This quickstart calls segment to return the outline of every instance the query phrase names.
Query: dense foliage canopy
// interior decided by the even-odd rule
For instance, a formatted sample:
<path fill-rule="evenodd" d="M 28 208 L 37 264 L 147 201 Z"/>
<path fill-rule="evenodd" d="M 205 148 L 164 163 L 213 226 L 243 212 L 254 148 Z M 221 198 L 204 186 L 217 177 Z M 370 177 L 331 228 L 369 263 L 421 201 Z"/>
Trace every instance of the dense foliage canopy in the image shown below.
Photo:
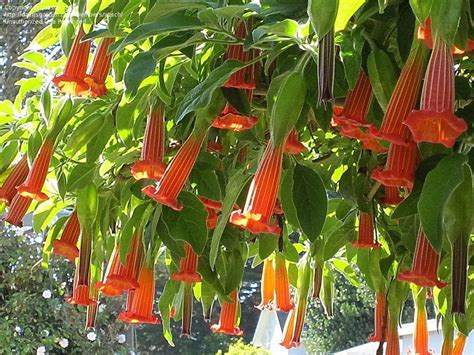
<path fill-rule="evenodd" d="M 34 231 L 45 231 L 43 266 L 59 255 L 75 263 L 73 293 L 65 299 L 68 303 L 87 306 L 89 326 L 93 327 L 98 298 L 127 294 L 127 303 L 117 318 L 132 324 L 162 324 L 164 337 L 171 345 L 170 319 L 182 322 L 182 335 L 192 336 L 193 298 L 201 301 L 204 320 L 208 320 L 216 299 L 221 306 L 219 323 L 211 325 L 211 331 L 241 336 L 239 291 L 245 264 L 263 265 L 260 308 L 288 312 L 282 343 L 287 348 L 299 346 L 309 299 L 319 298 L 329 319 L 333 316 L 335 272 L 358 284 L 360 275 L 375 294 L 375 327 L 370 340 L 386 344 L 389 355 L 399 353 L 397 327 L 401 309 L 411 287 L 419 326 L 415 341 L 416 352 L 426 352 L 426 296 L 433 297 L 444 330 L 446 350 L 453 346 L 454 328 L 462 340 L 474 326 L 470 241 L 472 237 L 472 128 L 474 109 L 472 82 L 474 38 L 473 1 L 460 0 L 348 0 L 174 1 L 42 0 L 29 10 L 29 16 L 44 13 L 53 15 L 16 64 L 35 74 L 20 80 L 16 100 L 0 102 L 0 196 L 6 224 L 20 225 L 27 212 L 32 210 Z M 155 303 L 155 263 L 163 260 L 171 276 Z"/>

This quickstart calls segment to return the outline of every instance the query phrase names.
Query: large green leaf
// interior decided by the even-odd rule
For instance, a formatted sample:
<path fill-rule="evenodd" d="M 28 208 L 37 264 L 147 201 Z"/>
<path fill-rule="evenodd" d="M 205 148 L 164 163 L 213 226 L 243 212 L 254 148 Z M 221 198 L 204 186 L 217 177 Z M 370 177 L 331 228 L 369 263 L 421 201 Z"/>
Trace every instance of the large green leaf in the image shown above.
<path fill-rule="evenodd" d="M 149 51 L 140 53 L 134 57 L 127 67 L 124 76 L 124 81 L 127 93 L 128 95 L 133 94 L 136 92 L 143 80 L 153 74 L 156 66 L 156 59 L 153 51 Z"/>
<path fill-rule="evenodd" d="M 326 218 L 327 208 L 327 197 L 324 185 L 318 174 L 312 169 L 302 165 L 297 164 L 294 171 L 293 199 L 299 224 L 301 228 L 310 241 L 314 241 L 320 234 Z"/>
<path fill-rule="evenodd" d="M 369 55 L 367 62 L 368 73 L 374 95 L 378 102 L 381 108 L 385 111 L 393 91 L 398 79 L 398 75 L 397 70 L 390 56 L 384 51 L 380 49 L 374 49 Z"/>
<path fill-rule="evenodd" d="M 446 204 L 456 187 L 461 184 L 464 179 L 463 166 L 467 161 L 467 156 L 459 154 L 453 154 L 453 155 L 443 158 L 435 168 L 427 176 L 418 203 L 418 211 L 423 229 L 431 245 L 440 253 L 443 243 L 443 215 Z"/>
<path fill-rule="evenodd" d="M 339 5 L 335 22 L 334 27 L 335 32 L 344 30 L 348 23 L 350 19 L 356 12 L 367 0 L 339 0 Z"/>

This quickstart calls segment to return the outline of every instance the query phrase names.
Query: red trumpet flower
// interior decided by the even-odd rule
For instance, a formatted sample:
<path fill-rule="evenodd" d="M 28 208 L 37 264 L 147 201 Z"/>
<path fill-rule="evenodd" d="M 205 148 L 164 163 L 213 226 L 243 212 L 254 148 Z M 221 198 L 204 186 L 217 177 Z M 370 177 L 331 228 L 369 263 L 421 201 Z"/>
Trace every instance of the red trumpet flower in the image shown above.
<path fill-rule="evenodd" d="M 427 18 L 425 22 L 426 23 L 419 26 L 417 35 L 418 39 L 423 40 L 428 48 L 432 49 L 433 47 L 433 43 L 431 27 L 431 19 Z M 456 55 L 460 55 L 465 53 L 465 50 L 459 48 L 453 45 L 451 48 L 452 53 Z M 467 43 L 467 51 L 473 51 L 474 49 L 474 40 L 468 40 Z"/>
<path fill-rule="evenodd" d="M 222 203 L 220 201 L 214 200 L 201 196 L 199 196 L 199 198 L 206 208 L 208 213 L 208 216 L 206 221 L 207 225 L 207 229 L 211 230 L 215 228 L 217 224 L 218 220 L 218 212 L 221 211 L 222 207 Z"/>
<path fill-rule="evenodd" d="M 387 151 L 387 148 L 380 143 L 377 139 L 373 137 L 368 133 L 366 133 L 366 137 L 360 139 L 362 144 L 363 149 L 375 152 L 376 153 L 383 153 Z"/>
<path fill-rule="evenodd" d="M 150 267 L 144 263 L 140 271 L 138 280 L 139 286 L 133 293 L 129 292 L 130 302 L 127 299 L 127 310 L 119 314 L 118 319 L 129 323 L 136 324 L 141 323 L 156 324 L 160 323 L 159 319 L 152 314 L 155 294 L 155 284 L 154 271 L 153 267 Z"/>
<path fill-rule="evenodd" d="M 139 278 L 139 271 L 142 265 L 144 256 L 143 244 L 141 239 L 141 235 L 138 231 L 133 236 L 132 241 L 126 256 L 126 263 L 124 266 L 120 260 L 120 248 L 118 244 L 115 245 L 105 276 L 105 282 L 101 282 L 97 283 L 96 287 L 105 294 L 114 296 L 119 291 L 125 291 L 131 289 L 139 288 L 138 276 Z"/>
<path fill-rule="evenodd" d="M 43 201 L 48 199 L 47 195 L 41 191 L 45 182 L 50 162 L 52 157 L 54 146 L 54 140 L 47 137 L 44 141 L 37 155 L 34 160 L 32 167 L 24 183 L 17 188 L 20 195 L 39 201 Z"/>
<path fill-rule="evenodd" d="M 92 66 L 87 74 L 83 80 L 89 85 L 90 92 L 93 97 L 97 97 L 106 95 L 107 91 L 105 84 L 106 79 L 110 69 L 112 57 L 112 54 L 108 52 L 109 46 L 116 40 L 112 37 L 108 37 L 101 40 L 98 46 L 93 59 Z"/>
<path fill-rule="evenodd" d="M 17 194 L 13 199 L 8 211 L 3 220 L 8 223 L 17 226 L 21 227 L 23 225 L 22 221 L 27 212 L 27 211 L 33 200 L 29 198 Z"/>
<path fill-rule="evenodd" d="M 389 313 L 388 318 L 388 325 L 386 341 L 387 342 L 385 355 L 400 355 L 400 348 L 398 330 L 398 319 L 392 319 L 392 318 Z"/>
<path fill-rule="evenodd" d="M 273 265 L 273 261 L 269 259 L 265 259 L 263 263 L 262 275 L 261 280 L 261 303 L 257 306 L 255 306 L 261 310 L 266 309 L 273 309 L 273 304 L 275 292 L 275 271 Z"/>
<path fill-rule="evenodd" d="M 415 328 L 414 335 L 414 349 L 416 354 L 423 355 L 428 355 L 433 353 L 428 349 L 428 339 L 427 316 L 425 307 L 424 306 L 416 310 Z"/>
<path fill-rule="evenodd" d="M 165 132 L 163 106 L 159 105 L 155 108 L 151 109 L 148 116 L 143 145 L 141 153 L 141 159 L 134 163 L 134 164 L 131 168 L 131 173 L 136 180 L 145 179 L 152 179 L 159 180 L 163 174 L 166 166 L 163 162 L 163 158 L 165 149 Z"/>
<path fill-rule="evenodd" d="M 285 258 L 278 252 L 276 253 L 275 262 L 275 303 L 277 310 L 284 312 L 288 312 L 294 308 L 294 304 L 291 299 L 290 294 L 290 287 L 286 262 Z"/>
<path fill-rule="evenodd" d="M 87 306 L 86 317 L 86 324 L 85 329 L 87 330 L 93 328 L 95 328 L 96 321 L 98 308 L 98 302 L 97 302 Z M 92 299 L 97 299 L 98 297 L 98 293 L 97 289 L 93 288 L 90 288 L 91 294 L 92 295 L 90 295 Z"/>
<path fill-rule="evenodd" d="M 288 315 L 284 326 L 283 333 L 283 339 L 281 343 L 280 341 L 280 345 L 288 349 L 292 348 L 292 343 L 291 343 L 293 336 L 295 326 L 296 312 L 295 308 L 291 309 Z"/>
<path fill-rule="evenodd" d="M 454 345 L 452 355 L 463 355 L 464 351 L 464 348 L 467 340 L 467 336 L 462 333 L 458 332 L 457 336 L 454 342 Z"/>
<path fill-rule="evenodd" d="M 351 244 L 356 247 L 369 247 L 367 248 L 375 247 L 379 247 L 382 245 L 376 241 L 374 230 L 374 217 L 369 213 L 364 212 L 360 212 L 359 217 L 359 225 L 358 236 L 357 240 Z"/>
<path fill-rule="evenodd" d="M 289 154 L 298 154 L 306 150 L 306 148 L 299 140 L 298 136 L 298 132 L 294 128 L 289 134 L 284 146 L 284 153 Z"/>
<path fill-rule="evenodd" d="M 337 115 L 337 110 L 334 110 L 333 117 L 334 122 L 339 126 L 344 126 L 348 125 L 357 126 L 370 126 L 365 119 L 373 97 L 370 81 L 367 75 L 361 70 L 356 83 L 353 89 L 349 91 L 347 98 L 341 113 Z"/>
<path fill-rule="evenodd" d="M 390 142 L 394 144 L 403 145 L 409 144 L 409 140 L 405 132 L 405 127 L 403 123 L 411 111 L 415 107 L 419 93 L 422 80 L 422 73 L 427 55 L 427 50 L 419 43 L 415 43 L 403 68 L 387 107 L 380 129 L 376 130 L 373 126 L 369 130 L 372 135 Z"/>
<path fill-rule="evenodd" d="M 52 254 L 63 256 L 73 262 L 79 255 L 79 250 L 77 247 L 77 243 L 79 238 L 80 232 L 80 226 L 76 210 L 70 216 L 67 221 L 60 239 L 55 240 L 53 243 L 53 247 Z"/>
<path fill-rule="evenodd" d="M 374 322 L 375 327 L 373 336 L 368 337 L 370 342 L 380 342 L 385 340 L 384 328 L 384 324 L 386 321 L 385 317 L 386 313 L 386 305 L 387 305 L 385 292 L 383 290 L 377 292 L 376 295 L 375 313 Z"/>
<path fill-rule="evenodd" d="M 414 142 L 406 146 L 391 144 L 388 153 L 387 161 L 384 168 L 378 168 L 373 171 L 371 177 L 386 186 L 400 187 L 404 187 L 410 190 L 412 189 L 416 171 L 419 161 L 419 154 L 417 145 Z"/>
<path fill-rule="evenodd" d="M 86 73 L 90 48 L 90 41 L 80 42 L 85 35 L 85 34 L 82 24 L 81 24 L 74 40 L 63 74 L 54 77 L 53 82 L 58 88 L 61 93 L 76 95 L 81 95 L 87 92 L 89 88 L 88 84 L 84 80 Z"/>
<path fill-rule="evenodd" d="M 389 186 L 385 186 L 384 189 L 384 197 L 379 201 L 384 205 L 398 205 L 404 199 L 400 196 L 400 192 L 398 187 Z"/>
<path fill-rule="evenodd" d="M 435 39 L 433 51 L 428 66 L 425 77 L 420 106 L 420 110 L 414 111 L 406 118 L 405 123 L 411 131 L 416 142 L 429 142 L 442 144 L 448 148 L 453 146 L 456 140 L 463 132 L 467 130 L 467 124 L 463 119 L 459 118 L 454 115 L 454 70 L 453 57 L 446 43 L 440 39 Z"/>
<path fill-rule="evenodd" d="M 255 89 L 256 85 L 255 76 L 255 65 L 249 65 L 232 74 L 224 86 L 242 89 Z M 252 49 L 247 51 L 244 48 L 243 44 L 238 44 L 234 45 L 230 45 L 227 50 L 225 57 L 227 59 L 237 60 L 245 63 L 254 59 L 256 55 L 256 51 Z M 252 25 L 252 21 L 244 22 L 246 21 L 239 21 L 234 28 L 234 33 L 237 38 L 244 39 L 247 37 L 250 32 Z"/>
<path fill-rule="evenodd" d="M 185 283 L 190 283 L 190 284 L 202 281 L 201 275 L 197 272 L 198 262 L 198 255 L 194 251 L 189 243 L 185 243 L 185 253 L 186 253 L 185 257 L 180 259 L 180 268 L 179 272 L 173 273 L 170 278 L 172 280 L 181 281 Z"/>
<path fill-rule="evenodd" d="M 446 286 L 446 283 L 439 281 L 437 275 L 440 258 L 440 256 L 430 244 L 426 236 L 421 227 L 419 229 L 416 243 L 415 252 L 411 268 L 409 271 L 400 272 L 397 278 L 401 281 L 410 282 L 422 287 L 435 287 L 442 288 Z"/>
<path fill-rule="evenodd" d="M 257 118 L 253 116 L 247 116 L 242 114 L 237 110 L 230 104 L 228 102 L 224 108 L 222 112 L 215 120 L 212 124 L 212 128 L 213 127 L 221 129 L 226 129 L 236 131 L 243 131 L 252 128 L 257 122 Z M 247 89 L 246 93 L 248 100 L 251 104 L 253 97 L 253 90 Z"/>
<path fill-rule="evenodd" d="M 96 299 L 90 297 L 90 267 L 92 244 L 92 237 L 91 232 L 88 228 L 81 228 L 80 249 L 79 259 L 75 271 L 73 289 L 73 295 L 66 297 L 66 302 L 70 304 L 81 305 L 89 305 L 97 303 Z"/>
<path fill-rule="evenodd" d="M 160 203 L 168 206 L 175 210 L 180 211 L 183 206 L 178 203 L 177 198 L 189 176 L 198 156 L 206 134 L 204 133 L 195 133 L 193 132 L 182 146 L 181 146 L 176 155 L 166 169 L 161 179 L 157 184 L 156 187 L 152 185 L 146 186 L 142 191 L 156 201 Z"/>
<path fill-rule="evenodd" d="M 235 336 L 242 336 L 243 332 L 237 325 L 239 302 L 237 295 L 237 290 L 233 290 L 229 296 L 232 301 L 228 302 L 224 301 L 222 304 L 219 321 L 219 323 L 212 325 L 210 329 L 213 332 L 222 333 Z"/>
<path fill-rule="evenodd" d="M 263 233 L 268 233 L 280 235 L 281 229 L 276 221 L 270 223 L 276 203 L 282 166 L 283 146 L 275 147 L 272 141 L 269 141 L 252 182 L 247 196 L 246 203 L 243 210 L 234 211 L 231 215 L 230 222 L 247 230 L 254 234 Z"/>
<path fill-rule="evenodd" d="M 4 183 L 0 189 L 0 203 L 2 202 L 7 205 L 10 204 L 17 193 L 17 186 L 24 182 L 29 173 L 29 169 L 26 154 L 17 164 L 10 173 L 6 179 Z"/>

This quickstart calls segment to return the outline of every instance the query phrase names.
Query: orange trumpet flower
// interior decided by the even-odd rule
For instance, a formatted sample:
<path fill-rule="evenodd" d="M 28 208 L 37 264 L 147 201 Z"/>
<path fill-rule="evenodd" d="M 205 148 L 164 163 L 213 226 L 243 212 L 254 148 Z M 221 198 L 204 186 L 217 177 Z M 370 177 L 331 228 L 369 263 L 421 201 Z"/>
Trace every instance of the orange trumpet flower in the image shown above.
<path fill-rule="evenodd" d="M 52 254 L 63 256 L 73 262 L 79 255 L 79 250 L 77 247 L 77 243 L 79 238 L 80 232 L 80 226 L 76 211 L 74 211 L 69 217 L 67 222 L 62 233 L 61 237 L 53 242 L 53 247 Z"/>
<path fill-rule="evenodd" d="M 467 342 L 467 336 L 462 333 L 458 332 L 457 336 L 454 342 L 453 352 L 452 355 L 463 355 L 466 342 Z"/>
<path fill-rule="evenodd" d="M 17 193 L 13 199 L 8 211 L 3 220 L 8 223 L 20 227 L 23 225 L 22 221 L 27 212 L 27 211 L 33 200 L 30 198 L 22 196 Z"/>
<path fill-rule="evenodd" d="M 106 95 L 107 91 L 105 84 L 106 79 L 110 69 L 112 57 L 112 53 L 108 53 L 109 46 L 116 40 L 112 37 L 111 37 L 101 39 L 94 56 L 91 68 L 83 80 L 88 84 L 90 92 L 93 97 L 97 97 Z"/>
<path fill-rule="evenodd" d="M 195 253 L 190 244 L 186 242 L 185 245 L 185 253 L 186 253 L 185 257 L 180 260 L 180 268 L 179 272 L 173 273 L 170 278 L 172 280 L 181 281 L 185 283 L 189 283 L 191 284 L 202 281 L 201 275 L 197 271 L 198 261 L 198 257 L 197 253 Z"/>
<path fill-rule="evenodd" d="M 286 320 L 283 331 L 283 339 L 281 343 L 280 341 L 280 345 L 288 349 L 292 348 L 292 341 L 295 325 L 296 313 L 296 309 L 294 308 L 292 309 L 291 309 L 286 319 Z"/>
<path fill-rule="evenodd" d="M 283 312 L 288 312 L 294 308 L 294 304 L 291 299 L 290 292 L 290 287 L 287 268 L 286 261 L 284 257 L 281 253 L 277 252 L 275 258 L 275 301 L 276 309 Z"/>
<path fill-rule="evenodd" d="M 386 306 L 387 304 L 385 291 L 381 290 L 376 292 L 375 316 L 374 319 L 374 334 L 368 338 L 370 342 L 380 342 L 385 340 L 384 328 L 385 328 L 384 324 L 386 321 L 385 317 L 386 315 Z"/>
<path fill-rule="evenodd" d="M 272 309 L 273 305 L 274 298 L 275 292 L 275 271 L 273 265 L 273 261 L 268 258 L 264 260 L 263 265 L 261 281 L 261 300 L 260 304 L 256 307 L 261 310 L 266 309 Z"/>
<path fill-rule="evenodd" d="M 222 112 L 214 121 L 212 124 L 212 127 L 222 129 L 226 129 L 236 131 L 243 131 L 252 128 L 257 122 L 257 118 L 253 116 L 247 116 L 242 114 L 230 104 L 227 103 Z M 249 102 L 251 103 L 253 98 L 253 90 L 248 89 L 245 91 Z"/>
<path fill-rule="evenodd" d="M 235 336 L 243 336 L 243 331 L 236 325 L 238 316 L 239 301 L 237 295 L 237 290 L 233 290 L 229 296 L 232 301 L 227 303 L 225 300 L 222 304 L 220 316 L 218 324 L 214 324 L 210 328 L 212 332 L 222 333 Z"/>
<path fill-rule="evenodd" d="M 367 248 L 375 247 L 379 247 L 382 245 L 376 241 L 374 226 L 374 217 L 369 213 L 364 212 L 360 212 L 359 217 L 359 223 L 358 236 L 357 241 L 352 243 L 353 246 L 358 247 L 369 247 Z"/>
<path fill-rule="evenodd" d="M 8 205 L 10 204 L 17 193 L 17 186 L 24 182 L 29 173 L 29 169 L 26 155 L 22 157 L 13 169 L 8 176 L 0 189 L 0 203 L 2 202 Z"/>

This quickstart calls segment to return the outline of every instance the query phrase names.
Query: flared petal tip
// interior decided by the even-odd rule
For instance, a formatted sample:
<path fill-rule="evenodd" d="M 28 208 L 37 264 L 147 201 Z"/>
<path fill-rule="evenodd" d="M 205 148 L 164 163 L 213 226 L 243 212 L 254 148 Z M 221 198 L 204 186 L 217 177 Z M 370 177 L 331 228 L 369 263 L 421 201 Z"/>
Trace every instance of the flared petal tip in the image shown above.
<path fill-rule="evenodd" d="M 53 247 L 52 252 L 53 254 L 58 256 L 62 256 L 73 262 L 79 255 L 79 250 L 76 245 L 73 245 L 67 242 L 65 242 L 61 240 L 55 240 L 53 243 Z"/>
<path fill-rule="evenodd" d="M 113 287 L 119 290 L 125 291 L 139 288 L 139 284 L 137 280 L 130 277 L 128 277 L 121 275 L 109 275 L 107 278 L 107 283 L 111 285 Z"/>
<path fill-rule="evenodd" d="M 93 299 L 87 297 L 85 298 L 75 298 L 72 296 L 66 296 L 65 299 L 66 303 L 73 305 L 81 305 L 85 306 L 97 304 L 97 301 Z"/>
<path fill-rule="evenodd" d="M 178 203 L 176 199 L 171 197 L 166 196 L 162 196 L 156 189 L 154 185 L 148 185 L 142 189 L 142 192 L 146 195 L 150 197 L 154 200 L 159 203 L 167 206 L 177 211 L 181 211 L 183 207 L 182 205 Z"/>
<path fill-rule="evenodd" d="M 426 275 L 419 273 L 414 272 L 410 270 L 408 271 L 400 272 L 397 277 L 399 281 L 409 282 L 415 284 L 420 287 L 436 287 L 441 289 L 448 285 L 448 283 L 438 280 L 436 276 Z"/>
<path fill-rule="evenodd" d="M 383 153 L 387 151 L 389 149 L 381 144 L 381 143 L 374 139 L 362 139 L 361 142 L 362 142 L 362 146 L 364 149 L 372 151 L 376 153 Z"/>
<path fill-rule="evenodd" d="M 180 281 L 190 284 L 196 283 L 202 281 L 202 278 L 200 274 L 196 273 L 176 272 L 178 273 L 173 273 L 170 277 L 171 280 Z"/>
<path fill-rule="evenodd" d="M 125 311 L 121 313 L 120 313 L 118 317 L 119 320 L 132 324 L 159 324 L 161 323 L 159 319 L 155 316 L 151 314 L 146 316 L 138 314 L 134 312 L 129 311 Z"/>
<path fill-rule="evenodd" d="M 90 76 L 85 76 L 84 81 L 89 87 L 89 94 L 93 97 L 98 97 L 105 96 L 107 93 L 107 89 L 104 83 L 97 83 L 94 79 L 94 78 Z"/>
<path fill-rule="evenodd" d="M 404 123 L 411 131 L 415 142 L 428 142 L 441 144 L 450 149 L 455 143 L 458 137 L 467 130 L 467 123 L 462 119 L 447 111 L 443 112 L 437 112 L 430 110 L 420 110 L 418 111 L 413 111 L 409 114 Z"/>
<path fill-rule="evenodd" d="M 224 327 L 218 324 L 217 324 L 210 326 L 211 331 L 215 333 L 221 333 L 234 336 L 241 336 L 243 335 L 243 331 L 238 327 L 234 327 L 230 328 Z"/>
<path fill-rule="evenodd" d="M 368 134 L 375 138 L 389 142 L 393 144 L 398 145 L 407 146 L 412 143 L 407 137 L 402 134 L 384 132 L 384 131 L 378 129 L 374 126 L 368 128 Z"/>
<path fill-rule="evenodd" d="M 35 189 L 30 187 L 26 185 L 22 185 L 17 188 L 18 192 L 21 196 L 33 199 L 40 202 L 48 199 L 48 196 L 40 190 Z"/>
<path fill-rule="evenodd" d="M 371 125 L 371 124 L 366 122 L 363 118 L 359 118 L 346 116 L 342 114 L 338 115 L 333 114 L 332 118 L 336 126 L 344 127 L 346 126 L 363 127 L 367 127 Z"/>
<path fill-rule="evenodd" d="M 288 142 L 288 140 L 285 144 L 284 149 L 284 153 L 294 155 L 299 154 L 306 150 L 306 147 L 300 142 L 299 141 L 295 142 Z"/>
<path fill-rule="evenodd" d="M 167 166 L 163 163 L 158 162 L 154 162 L 147 160 L 137 160 L 132 166 L 130 170 L 133 177 L 137 180 L 147 179 L 160 180 Z"/>
<path fill-rule="evenodd" d="M 298 341 L 284 341 L 279 344 L 287 349 L 296 348 L 300 346 L 300 342 Z"/>
<path fill-rule="evenodd" d="M 218 222 L 218 218 L 217 214 L 212 214 L 211 216 L 210 214 L 206 220 L 206 226 L 208 230 L 212 230 L 216 227 Z"/>
<path fill-rule="evenodd" d="M 379 168 L 374 170 L 371 176 L 371 178 L 381 183 L 386 186 L 399 187 L 404 187 L 410 190 L 412 189 L 413 185 L 414 176 L 408 175 L 397 174 L 394 172 L 387 170 L 383 170 L 383 168 Z"/>
<path fill-rule="evenodd" d="M 373 242 L 355 241 L 357 242 L 353 242 L 352 245 L 353 247 L 364 248 L 377 248 L 381 247 L 381 244 L 377 242 Z"/>
<path fill-rule="evenodd" d="M 99 282 L 97 282 L 95 286 L 97 290 L 98 290 L 103 294 L 106 296 L 110 297 L 114 297 L 122 295 L 123 291 L 118 289 L 107 283 Z"/>
<path fill-rule="evenodd" d="M 370 335 L 372 336 L 368 337 L 368 341 L 371 342 L 380 342 L 384 340 L 381 335 Z"/>
<path fill-rule="evenodd" d="M 199 196 L 200 201 L 205 205 L 205 207 L 219 211 L 222 209 L 222 202 L 217 200 L 211 199 L 203 196 Z"/>
<path fill-rule="evenodd" d="M 229 130 L 238 131 L 238 132 L 250 129 L 257 123 L 257 117 L 248 116 L 232 113 L 228 113 L 221 116 L 214 120 L 212 127 L 221 129 L 225 129 Z"/>
<path fill-rule="evenodd" d="M 279 236 L 281 233 L 281 229 L 276 222 L 273 225 L 261 222 L 260 220 L 261 216 L 259 215 L 248 212 L 247 213 L 243 213 L 240 210 L 232 212 L 230 219 L 230 223 L 240 227 L 249 231 L 250 233 L 255 234 L 265 233 L 272 234 Z"/>
<path fill-rule="evenodd" d="M 61 93 L 66 94 L 82 96 L 87 94 L 89 90 L 89 85 L 85 82 L 83 78 L 62 74 L 64 75 L 55 76 L 52 81 L 54 85 L 58 88 Z"/>

